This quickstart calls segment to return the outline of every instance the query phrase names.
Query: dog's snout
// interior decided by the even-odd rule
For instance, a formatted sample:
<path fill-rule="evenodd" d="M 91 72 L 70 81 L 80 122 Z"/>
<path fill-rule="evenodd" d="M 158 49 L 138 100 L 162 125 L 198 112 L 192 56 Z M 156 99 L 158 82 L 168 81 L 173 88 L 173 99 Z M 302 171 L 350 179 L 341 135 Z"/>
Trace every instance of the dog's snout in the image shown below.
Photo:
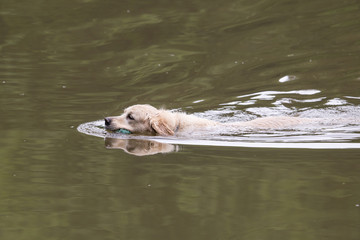
<path fill-rule="evenodd" d="M 105 122 L 105 126 L 107 126 L 111 125 L 112 119 L 108 117 L 104 118 Z"/>

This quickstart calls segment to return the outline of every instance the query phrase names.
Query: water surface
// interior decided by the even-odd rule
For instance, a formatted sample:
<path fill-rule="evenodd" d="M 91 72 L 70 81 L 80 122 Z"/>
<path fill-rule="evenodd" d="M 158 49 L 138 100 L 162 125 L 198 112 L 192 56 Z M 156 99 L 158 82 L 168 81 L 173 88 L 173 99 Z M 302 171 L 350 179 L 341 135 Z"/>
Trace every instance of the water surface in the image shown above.
<path fill-rule="evenodd" d="M 106 138 L 83 134 L 76 130 L 79 125 L 121 113 L 123 108 L 134 104 L 145 103 L 177 110 L 220 121 L 248 120 L 259 117 L 277 115 L 341 118 L 351 119 L 359 117 L 360 95 L 359 45 L 360 33 L 359 1 L 248 1 L 244 0 L 206 1 L 109 1 L 87 0 L 47 2 L 36 0 L 23 2 L 2 0 L 0 4 L 0 179 L 0 234 L 3 239 L 252 239 L 360 239 L 359 149 L 350 146 L 359 145 L 359 125 L 355 122 L 335 124 L 328 122 L 319 129 L 315 126 L 305 131 L 249 133 L 212 139 L 169 139 L 149 143 L 148 139 L 129 139 Z M 166 144 L 163 153 L 133 155 L 139 145 L 148 150 L 157 144 Z M 315 144 L 331 144 L 330 148 L 314 148 Z M 288 144 L 305 144 L 310 147 L 296 148 Z M 123 151 L 124 140 L 131 148 Z M 229 142 L 247 144 L 234 147 Z"/>

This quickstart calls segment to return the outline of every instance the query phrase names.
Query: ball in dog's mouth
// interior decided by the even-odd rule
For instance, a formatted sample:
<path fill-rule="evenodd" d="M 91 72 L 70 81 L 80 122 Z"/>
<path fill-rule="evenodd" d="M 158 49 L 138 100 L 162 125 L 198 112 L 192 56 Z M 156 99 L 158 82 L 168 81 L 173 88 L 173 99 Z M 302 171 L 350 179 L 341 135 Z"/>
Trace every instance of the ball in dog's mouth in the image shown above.
<path fill-rule="evenodd" d="M 126 129 L 121 128 L 115 131 L 117 133 L 127 134 L 131 134 L 132 132 Z"/>

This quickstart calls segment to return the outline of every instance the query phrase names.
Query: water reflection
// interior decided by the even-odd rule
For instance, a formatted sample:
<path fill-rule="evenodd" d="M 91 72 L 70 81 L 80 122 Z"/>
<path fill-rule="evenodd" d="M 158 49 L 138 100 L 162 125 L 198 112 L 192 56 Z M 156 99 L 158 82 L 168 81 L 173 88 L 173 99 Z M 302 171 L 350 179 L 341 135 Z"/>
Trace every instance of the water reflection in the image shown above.
<path fill-rule="evenodd" d="M 170 144 L 166 143 L 162 143 L 150 140 L 140 139 L 123 139 L 109 138 L 105 138 L 105 144 L 106 148 L 111 149 L 121 149 L 125 151 L 127 153 L 138 156 L 155 155 L 153 154 L 164 153 L 177 152 L 179 148 L 175 145 Z"/>

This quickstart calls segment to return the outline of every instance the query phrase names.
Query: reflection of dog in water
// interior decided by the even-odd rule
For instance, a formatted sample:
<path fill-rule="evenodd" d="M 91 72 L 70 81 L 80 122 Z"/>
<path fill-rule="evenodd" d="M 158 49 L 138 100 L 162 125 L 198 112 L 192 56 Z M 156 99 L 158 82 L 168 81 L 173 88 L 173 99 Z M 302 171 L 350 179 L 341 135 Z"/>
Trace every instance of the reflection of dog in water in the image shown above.
<path fill-rule="evenodd" d="M 160 143 L 155 141 L 140 139 L 124 139 L 106 138 L 105 140 L 105 144 L 106 148 L 113 149 L 121 149 L 130 154 L 138 156 L 153 155 L 159 153 L 168 153 L 173 152 L 178 150 L 177 146 L 170 144 L 164 143 Z"/>

